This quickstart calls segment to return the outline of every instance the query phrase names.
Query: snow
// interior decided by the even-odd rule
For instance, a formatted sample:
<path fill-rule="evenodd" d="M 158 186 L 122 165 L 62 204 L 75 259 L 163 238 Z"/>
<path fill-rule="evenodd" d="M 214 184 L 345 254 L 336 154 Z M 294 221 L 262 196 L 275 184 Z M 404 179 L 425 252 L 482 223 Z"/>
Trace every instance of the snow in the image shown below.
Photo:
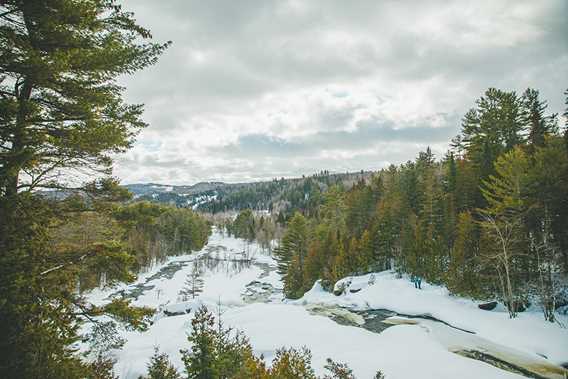
<path fill-rule="evenodd" d="M 372 378 L 377 369 L 381 369 L 389 379 L 418 377 L 425 378 L 518 378 L 518 375 L 511 374 L 480 362 L 451 353 L 442 345 L 430 337 L 428 331 L 419 327 L 409 326 L 399 326 L 388 329 L 379 335 L 360 328 L 341 326 L 325 317 L 311 315 L 303 307 L 284 304 L 257 304 L 240 307 L 230 308 L 223 315 L 224 322 L 245 332 L 252 342 L 256 354 L 263 354 L 269 363 L 274 356 L 276 349 L 283 346 L 306 346 L 310 348 L 313 356 L 312 363 L 317 373 L 322 374 L 326 358 L 331 357 L 337 361 L 348 362 L 357 378 Z M 175 365 L 181 369 L 182 365 L 179 349 L 188 347 L 187 334 L 190 329 L 191 315 L 184 315 L 159 319 L 146 334 L 130 332 L 126 336 L 128 342 L 117 355 L 120 377 L 134 378 L 143 373 L 155 346 L 169 355 Z"/>
<path fill-rule="evenodd" d="M 196 309 L 204 304 L 214 311 L 221 302 L 223 323 L 241 330 L 248 336 L 256 354 L 262 354 L 269 363 L 278 348 L 307 346 L 313 354 L 312 364 L 318 374 L 322 375 L 326 358 L 348 363 L 357 378 L 372 378 L 378 368 L 382 370 L 388 379 L 407 378 L 520 378 L 520 376 L 454 353 L 459 350 L 476 349 L 502 355 L 513 361 L 528 362 L 536 365 L 568 361 L 568 331 L 554 324 L 544 322 L 541 314 L 536 312 L 522 312 L 516 320 L 509 320 L 506 312 L 500 308 L 491 312 L 479 310 L 474 301 L 451 296 L 445 288 L 423 283 L 423 290 L 417 290 L 407 278 L 397 278 L 394 272 L 373 273 L 374 285 L 371 275 L 345 278 L 346 295 L 336 296 L 324 291 L 318 281 L 299 301 L 283 300 L 280 293 L 273 294 L 266 303 L 246 303 L 242 297 L 246 285 L 254 281 L 269 284 L 278 289 L 282 288 L 281 276 L 275 272 L 276 262 L 257 245 L 224 235 L 215 231 L 206 247 L 200 252 L 174 257 L 140 275 L 136 283 L 109 289 L 92 291 L 87 298 L 99 304 L 109 301 L 108 295 L 119 289 L 128 290 L 141 283 L 149 287 L 133 304 L 150 306 L 179 315 L 167 317 L 164 312 L 159 312 L 147 332 L 121 331 L 127 342 L 122 349 L 112 352 L 117 361 L 116 372 L 123 378 L 136 378 L 146 372 L 146 366 L 156 347 L 168 354 L 175 365 L 183 372 L 180 350 L 189 348 L 187 336 L 191 329 L 191 320 Z M 327 307 L 336 313 L 369 309 L 388 309 L 404 315 L 430 315 L 449 324 L 476 333 L 470 334 L 431 320 L 396 318 L 389 320 L 397 325 L 376 334 L 357 326 L 341 325 L 315 310 L 319 305 Z M 228 263 L 250 259 L 252 263 L 234 271 L 222 265 L 205 270 L 203 292 L 194 300 L 179 303 L 178 294 L 197 259 L 206 254 Z M 165 277 L 148 280 L 168 264 L 180 264 L 181 268 L 169 279 Z M 549 360 L 542 358 L 539 354 L 547 356 Z"/>
<path fill-rule="evenodd" d="M 536 310 L 519 313 L 517 318 L 511 320 L 503 306 L 493 311 L 486 311 L 479 309 L 474 301 L 450 295 L 445 287 L 437 286 L 422 282 L 422 291 L 415 288 L 408 278 L 397 278 L 395 273 L 391 271 L 377 273 L 344 279 L 344 283 L 352 282 L 347 286 L 346 295 L 336 296 L 324 291 L 319 282 L 296 303 L 305 304 L 312 303 L 343 306 L 358 309 L 388 309 L 401 314 L 430 316 L 447 323 L 455 327 L 473 332 L 477 335 L 498 344 L 514 346 L 518 349 L 535 356 L 546 356 L 552 363 L 561 364 L 568 361 L 568 329 L 561 328 L 556 324 L 544 322 L 542 314 Z M 564 325 L 568 324 L 568 318 L 558 315 Z M 349 293 L 350 288 L 361 289 L 356 293 Z M 374 284 L 368 285 L 372 274 L 374 278 Z"/>

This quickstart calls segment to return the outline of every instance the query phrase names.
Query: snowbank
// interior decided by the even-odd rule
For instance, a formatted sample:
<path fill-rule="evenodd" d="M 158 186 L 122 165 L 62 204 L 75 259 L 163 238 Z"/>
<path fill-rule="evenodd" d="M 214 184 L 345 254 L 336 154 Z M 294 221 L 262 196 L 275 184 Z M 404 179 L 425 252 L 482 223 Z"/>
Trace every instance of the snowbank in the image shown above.
<path fill-rule="evenodd" d="M 450 295 L 446 287 L 436 286 L 423 282 L 421 290 L 416 289 L 408 278 L 399 279 L 393 271 L 382 272 L 343 279 L 346 289 L 343 295 L 337 296 L 323 290 L 319 282 L 300 299 L 295 301 L 296 304 L 307 304 L 311 303 L 342 306 L 361 310 L 368 309 L 387 309 L 404 315 L 424 315 L 433 317 L 458 328 L 470 331 L 495 343 L 513 347 L 536 356 L 546 356 L 552 363 L 559 364 L 568 362 L 568 329 L 562 328 L 557 324 L 545 322 L 541 313 L 537 311 L 520 312 L 516 319 L 509 319 L 509 315 L 502 306 L 493 311 L 480 310 L 475 301 Z M 563 324 L 568 326 L 568 318 L 559 315 Z M 354 294 L 349 291 L 353 288 L 360 290 Z"/>

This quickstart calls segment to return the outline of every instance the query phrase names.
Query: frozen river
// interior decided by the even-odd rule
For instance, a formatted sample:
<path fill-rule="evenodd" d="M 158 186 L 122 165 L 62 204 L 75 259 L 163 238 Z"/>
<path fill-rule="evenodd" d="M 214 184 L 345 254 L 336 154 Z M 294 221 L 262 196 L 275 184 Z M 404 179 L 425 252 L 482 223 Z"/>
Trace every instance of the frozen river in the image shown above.
<path fill-rule="evenodd" d="M 563 369 L 555 362 L 542 357 L 546 354 L 562 356 L 563 348 L 568 359 L 568 335 L 565 329 L 543 331 L 558 339 L 551 342 L 554 350 L 544 351 L 537 343 L 533 353 L 530 346 L 517 349 L 503 343 L 507 338 L 497 341 L 483 337 L 483 325 L 480 321 L 459 329 L 431 319 L 400 317 L 400 313 L 412 316 L 412 312 L 401 312 L 396 302 L 387 310 L 383 306 L 370 307 L 369 301 L 359 302 L 366 294 L 381 289 L 386 296 L 421 296 L 420 300 L 432 297 L 435 306 L 444 298 L 434 286 L 430 292 L 414 294 L 410 285 L 403 280 L 380 274 L 377 284 L 365 284 L 362 292 L 339 298 L 321 292 L 316 286 L 300 301 L 283 300 L 281 279 L 276 272 L 276 261 L 255 244 L 214 232 L 202 252 L 174 257 L 142 274 L 135 283 L 118 288 L 93 291 L 88 297 L 95 303 L 103 303 L 113 296 L 132 298 L 134 305 L 155 307 L 158 311 L 151 327 L 145 332 L 121 331 L 126 342 L 122 349 L 112 352 L 117 360 L 117 372 L 121 378 L 136 378 L 145 372 L 146 366 L 156 347 L 168 354 L 175 365 L 182 368 L 179 350 L 189 348 L 186 335 L 190 331 L 193 312 L 202 303 L 216 313 L 220 305 L 223 323 L 241 330 L 249 337 L 256 353 L 264 356 L 267 362 L 271 361 L 277 349 L 283 346 L 307 346 L 313 354 L 313 365 L 317 373 L 322 374 L 326 358 L 348 363 L 357 378 L 371 378 L 379 368 L 389 379 L 418 377 L 423 378 L 478 378 L 563 377 Z M 202 273 L 203 288 L 195 299 L 183 299 L 179 294 L 196 264 Z M 562 335 L 567 337 L 563 346 Z M 495 312 L 494 319 L 501 316 Z"/>

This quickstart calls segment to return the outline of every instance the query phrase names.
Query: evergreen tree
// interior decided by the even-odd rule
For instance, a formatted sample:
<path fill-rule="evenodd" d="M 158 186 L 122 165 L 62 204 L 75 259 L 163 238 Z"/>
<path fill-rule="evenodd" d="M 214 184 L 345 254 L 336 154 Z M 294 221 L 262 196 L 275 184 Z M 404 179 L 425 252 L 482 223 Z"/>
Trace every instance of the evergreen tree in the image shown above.
<path fill-rule="evenodd" d="M 215 341 L 216 335 L 215 324 L 213 315 L 209 312 L 205 306 L 201 306 L 196 312 L 192 321 L 192 331 L 187 340 L 191 343 L 191 350 L 181 350 L 182 360 L 185 366 L 187 373 L 189 379 L 213 379 L 218 378 L 218 374 L 215 365 L 216 354 L 215 349 Z"/>
<path fill-rule="evenodd" d="M 13 197 L 18 191 L 49 187 L 58 188 L 64 185 L 51 174 L 61 169 L 109 168 L 111 162 L 109 154 L 125 150 L 130 146 L 137 131 L 146 124 L 141 120 L 142 106 L 125 104 L 122 99 L 123 88 L 116 84 L 116 77 L 133 72 L 154 64 L 167 45 L 141 42 L 152 37 L 150 32 L 136 24 L 131 13 L 126 12 L 114 1 L 91 1 L 79 3 L 69 0 L 53 3 L 45 1 L 26 2 L 10 0 L 2 2 L 0 40 L 1 52 L 0 73 L 3 77 L 1 107 L 4 111 L 0 131 L 0 144 L 6 150 L 0 175 L 0 194 Z M 32 178 L 28 181 L 20 181 L 23 170 Z"/>
<path fill-rule="evenodd" d="M 91 245 L 87 249 L 63 252 L 55 251 L 50 236 L 52 226 L 69 215 L 82 211 L 108 209 L 106 204 L 125 195 L 111 179 L 78 188 L 69 188 L 68 176 L 61 176 L 79 168 L 82 173 L 109 173 L 111 155 L 129 148 L 136 133 L 146 124 L 141 120 L 142 106 L 125 104 L 122 98 L 123 88 L 116 84 L 117 78 L 153 64 L 167 45 L 148 43 L 150 32 L 136 24 L 131 13 L 123 11 L 116 1 L 25 1 L 7 0 L 0 4 L 0 150 L 0 270 L 0 335 L 0 376 L 8 378 L 69 378 L 85 376 L 85 364 L 75 355 L 72 347 L 82 316 L 105 311 L 86 304 L 74 290 L 78 274 L 85 267 L 116 267 L 115 278 L 123 280 L 131 278 L 132 257 L 122 247 L 112 243 Z M 32 191 L 45 188 L 87 192 L 93 199 L 87 204 L 75 198 L 60 202 L 33 195 Z M 113 310 L 125 316 L 125 303 L 113 305 Z"/>
<path fill-rule="evenodd" d="M 359 242 L 359 252 L 357 261 L 358 263 L 358 268 L 361 273 L 365 273 L 369 271 L 372 265 L 374 256 L 373 251 L 373 242 L 370 234 L 368 230 L 365 230 L 363 233 Z M 376 263 L 379 269 L 380 270 L 386 267 L 386 263 L 384 257 Z"/>
<path fill-rule="evenodd" d="M 352 371 L 346 364 L 342 363 L 338 363 L 328 358 L 326 361 L 328 363 L 323 367 L 331 373 L 324 376 L 324 379 L 356 379 Z"/>
<path fill-rule="evenodd" d="M 519 97 L 513 92 L 505 92 L 491 87 L 476 103 L 476 107 L 467 112 L 462 121 L 462 134 L 461 143 L 469 159 L 473 161 L 478 169 L 481 177 L 486 178 L 493 173 L 492 164 L 499 155 L 511 149 L 515 146 L 523 142 L 523 123 Z"/>
<path fill-rule="evenodd" d="M 343 190 L 338 186 L 331 186 L 325 194 L 325 200 L 322 209 L 322 214 L 323 218 L 329 225 L 333 233 L 339 235 L 344 233 L 346 229 L 346 208 Z"/>
<path fill-rule="evenodd" d="M 288 267 L 293 257 L 297 255 L 300 267 L 303 266 L 303 261 L 307 253 L 308 241 L 308 233 L 307 222 L 304 216 L 299 213 L 296 213 L 289 222 L 288 227 L 279 245 L 274 251 L 278 264 L 278 271 L 283 277 L 285 282 L 288 269 Z"/>
<path fill-rule="evenodd" d="M 300 263 L 300 259 L 298 254 L 294 254 L 288 266 L 286 275 L 284 279 L 284 292 L 287 298 L 296 299 L 301 297 L 305 291 L 304 286 L 304 277 L 303 273 L 304 267 Z"/>
<path fill-rule="evenodd" d="M 202 273 L 197 262 L 194 262 L 193 265 L 192 270 L 185 280 L 184 287 L 180 291 L 179 295 L 182 301 L 188 301 L 189 299 L 193 299 L 197 296 L 202 292 L 204 283 L 202 277 Z"/>
<path fill-rule="evenodd" d="M 522 149 L 516 148 L 498 159 L 495 164 L 496 175 L 491 177 L 485 182 L 482 191 L 488 203 L 488 207 L 480 211 L 484 219 L 482 225 L 493 242 L 493 249 L 484 253 L 487 264 L 493 265 L 496 269 L 503 298 L 507 305 L 511 317 L 516 317 L 518 299 L 518 271 L 521 266 L 519 259 L 527 245 L 523 238 L 523 219 L 526 208 L 526 192 L 529 168 L 529 162 Z"/>
<path fill-rule="evenodd" d="M 548 117 L 545 116 L 545 112 L 547 108 L 547 104 L 539 99 L 539 92 L 536 90 L 528 88 L 523 94 L 521 99 L 523 108 L 523 122 L 526 124 L 529 131 L 528 136 L 528 141 L 532 147 L 539 147 L 545 145 L 545 136 L 556 133 L 556 125 L 554 120 L 554 116 Z"/>
<path fill-rule="evenodd" d="M 292 378 L 313 379 L 317 379 L 317 378 L 311 365 L 311 352 L 305 347 L 302 349 L 297 349 L 291 348 L 287 349 L 283 348 L 276 351 L 276 355 L 274 359 L 269 373 L 271 377 L 277 379 Z"/>
<path fill-rule="evenodd" d="M 322 245 L 318 238 L 315 238 L 310 244 L 304 265 L 303 274 L 304 291 L 308 290 L 312 287 L 314 282 L 319 279 L 323 269 Z"/>
<path fill-rule="evenodd" d="M 160 353 L 158 349 L 156 348 L 153 355 L 150 360 L 148 364 L 148 368 L 147 375 L 140 378 L 141 379 L 181 379 L 181 376 L 169 360 L 168 356 L 164 353 Z"/>
<path fill-rule="evenodd" d="M 461 212 L 458 217 L 458 222 L 456 228 L 455 242 L 453 246 L 448 274 L 448 287 L 453 293 L 467 294 L 472 295 L 472 289 L 476 287 L 474 270 L 475 264 L 474 260 L 477 255 L 477 237 L 475 221 L 470 212 Z"/>

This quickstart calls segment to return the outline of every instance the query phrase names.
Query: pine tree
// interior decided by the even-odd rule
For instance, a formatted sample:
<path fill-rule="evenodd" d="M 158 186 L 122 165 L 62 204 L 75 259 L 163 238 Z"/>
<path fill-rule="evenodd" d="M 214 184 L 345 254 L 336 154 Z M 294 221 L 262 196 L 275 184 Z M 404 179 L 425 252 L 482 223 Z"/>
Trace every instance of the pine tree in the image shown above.
<path fill-rule="evenodd" d="M 328 189 L 328 190 L 325 194 L 325 199 L 321 212 L 324 219 L 330 227 L 333 233 L 337 234 L 338 236 L 343 234 L 346 229 L 346 208 L 343 189 L 336 185 Z"/>
<path fill-rule="evenodd" d="M 341 240 L 338 245 L 338 251 L 333 260 L 332 267 L 332 275 L 331 279 L 333 285 L 339 280 L 353 273 L 352 268 L 352 262 L 350 254 L 349 249 L 345 247 Z"/>
<path fill-rule="evenodd" d="M 3 1 L 0 15 L 3 27 L 0 32 L 1 49 L 0 76 L 4 78 L 1 88 L 3 95 L 1 101 L 3 111 L 0 145 L 7 149 L 0 174 L 0 194 L 14 196 L 18 191 L 49 187 L 58 188 L 64 184 L 56 181 L 52 173 L 61 169 L 109 168 L 111 161 L 109 154 L 122 151 L 130 146 L 137 131 L 146 125 L 141 120 L 142 106 L 125 104 L 122 99 L 123 88 L 116 84 L 117 76 L 129 74 L 153 64 L 169 44 L 141 43 L 144 39 L 152 38 L 150 32 L 136 24 L 131 13 L 125 12 L 116 1 L 92 1 L 79 4 L 70 0 L 59 1 L 55 4 L 44 1 L 25 2 L 9 0 Z M 23 170 L 32 177 L 30 181 L 22 182 L 20 176 Z"/>
<path fill-rule="evenodd" d="M 322 243 L 320 242 L 320 238 L 316 236 L 311 242 L 309 246 L 307 255 L 305 260 L 303 274 L 304 291 L 309 290 L 313 285 L 316 280 L 320 278 L 323 268 Z"/>
<path fill-rule="evenodd" d="M 69 188 L 69 177 L 61 175 L 79 168 L 82 173 L 108 174 L 112 161 L 111 156 L 130 147 L 137 132 L 145 125 L 141 118 L 142 106 L 126 104 L 122 98 L 123 88 L 116 84 L 117 78 L 153 64 L 167 45 L 146 42 L 151 36 L 149 31 L 136 24 L 131 13 L 123 11 L 116 1 L 26 1 L 6 0 L 0 6 L 0 145 L 2 152 L 0 160 L 0 317 L 3 321 L 0 326 L 0 378 L 63 378 L 85 377 L 85 366 L 74 353 L 71 344 L 75 342 L 82 316 L 105 311 L 85 303 L 75 291 L 78 274 L 84 268 L 116 268 L 116 278 L 131 279 L 129 271 L 134 262 L 127 250 L 114 243 L 93 244 L 84 250 L 56 251 L 50 238 L 51 228 L 63 219 L 80 211 L 108 209 L 107 203 L 113 199 L 127 198 L 115 181 L 106 179 L 78 188 Z M 82 191 L 92 198 L 88 205 L 74 198 L 59 202 L 33 195 L 32 191 L 46 188 Z M 126 307 L 114 305 L 114 310 L 126 316 Z"/>
<path fill-rule="evenodd" d="M 460 294 L 472 294 L 467 292 L 475 287 L 473 267 L 475 258 L 477 254 L 477 239 L 475 222 L 470 212 L 461 212 L 458 217 L 458 222 L 456 228 L 455 242 L 453 246 L 448 273 L 448 287 L 452 292 Z"/>
<path fill-rule="evenodd" d="M 531 147 L 542 147 L 545 143 L 545 136 L 556 133 L 556 127 L 554 117 L 546 117 L 545 112 L 547 108 L 547 102 L 539 100 L 539 92 L 536 90 L 528 88 L 523 94 L 521 100 L 523 107 L 523 122 L 526 124 L 529 131 L 528 137 Z"/>
<path fill-rule="evenodd" d="M 284 378 L 318 379 L 311 365 L 311 353 L 305 346 L 303 349 L 283 348 L 276 351 L 276 355 L 272 363 L 269 373 L 269 377 L 277 379 Z"/>
<path fill-rule="evenodd" d="M 474 162 L 482 178 L 486 178 L 494 172 L 492 164 L 499 155 L 522 143 L 524 128 L 521 109 L 521 103 L 517 95 L 513 92 L 505 92 L 491 87 L 476 103 L 476 107 L 467 112 L 462 121 L 462 135 L 461 142 L 468 158 Z"/>
<path fill-rule="evenodd" d="M 296 213 L 289 222 L 288 227 L 279 245 L 274 251 L 278 264 L 278 273 L 283 276 L 284 280 L 287 274 L 289 264 L 294 256 L 298 256 L 300 266 L 303 266 L 303 261 L 307 253 L 308 241 L 308 235 L 307 222 L 304 216 L 299 213 Z"/>
<path fill-rule="evenodd" d="M 373 242 L 369 230 L 365 230 L 363 233 L 359 242 L 358 266 L 360 272 L 363 273 L 369 272 L 372 266 L 374 253 L 373 248 Z M 381 255 L 381 259 L 377 263 L 379 270 L 386 269 L 386 264 L 385 257 Z"/>
<path fill-rule="evenodd" d="M 187 340 L 191 343 L 191 350 L 181 350 L 182 360 L 185 366 L 188 378 L 193 379 L 216 379 L 218 376 L 215 367 L 216 354 L 215 349 L 215 341 L 216 335 L 215 324 L 213 315 L 209 312 L 205 306 L 201 306 L 196 312 L 192 321 L 192 331 Z"/>
<path fill-rule="evenodd" d="M 164 353 L 160 353 L 156 347 L 154 353 L 148 364 L 148 370 L 146 376 L 141 377 L 140 379 L 181 379 L 181 376 L 169 360 L 168 356 Z"/>
<path fill-rule="evenodd" d="M 339 363 L 335 362 L 329 358 L 325 361 L 328 363 L 323 367 L 331 373 L 326 375 L 322 379 L 356 379 L 352 371 L 347 365 L 343 363 Z"/>
<path fill-rule="evenodd" d="M 192 270 L 185 280 L 184 287 L 180 291 L 179 295 L 182 301 L 188 301 L 189 299 L 193 299 L 197 296 L 202 292 L 204 283 L 202 277 L 202 273 L 198 264 L 195 261 L 193 264 Z"/>
<path fill-rule="evenodd" d="M 300 260 L 298 254 L 294 254 L 290 263 L 287 270 L 287 273 L 284 280 L 284 293 L 288 298 L 295 299 L 299 298 L 303 295 L 304 291 L 304 277 L 303 273 L 304 267 L 300 265 Z"/>

